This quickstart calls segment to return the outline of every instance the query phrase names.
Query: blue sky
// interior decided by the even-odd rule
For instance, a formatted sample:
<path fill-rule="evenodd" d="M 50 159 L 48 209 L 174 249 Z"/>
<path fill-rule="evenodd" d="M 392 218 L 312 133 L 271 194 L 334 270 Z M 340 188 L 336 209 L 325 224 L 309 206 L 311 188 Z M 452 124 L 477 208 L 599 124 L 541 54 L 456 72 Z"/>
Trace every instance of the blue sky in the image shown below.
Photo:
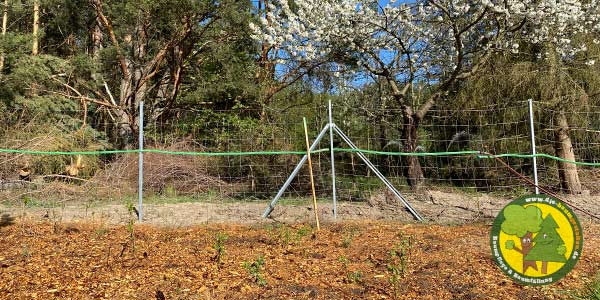
<path fill-rule="evenodd" d="M 373 82 L 372 78 L 364 75 L 358 74 L 355 78 L 348 82 L 347 83 L 350 87 L 357 88 L 369 83 Z M 286 70 L 283 65 L 276 66 L 276 71 L 278 75 L 284 75 Z M 382 49 L 381 55 L 385 60 L 389 62 L 392 58 L 394 54 L 385 53 Z M 381 6 L 387 5 L 394 0 L 380 0 L 379 2 Z M 259 2 L 256 0 L 252 0 L 252 3 L 256 6 Z M 334 92 L 339 89 L 335 88 Z M 409 2 L 408 0 L 404 2 Z"/>

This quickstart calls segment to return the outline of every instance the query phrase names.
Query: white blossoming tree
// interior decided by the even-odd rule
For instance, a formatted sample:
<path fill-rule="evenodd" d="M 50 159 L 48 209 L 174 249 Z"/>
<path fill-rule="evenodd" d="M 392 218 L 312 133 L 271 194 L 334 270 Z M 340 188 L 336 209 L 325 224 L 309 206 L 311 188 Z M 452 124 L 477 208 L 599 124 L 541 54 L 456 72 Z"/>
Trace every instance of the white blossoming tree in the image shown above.
<path fill-rule="evenodd" d="M 288 69 L 296 72 L 329 63 L 338 71 L 343 70 L 368 74 L 386 82 L 392 96 L 402 109 L 404 152 L 415 152 L 418 141 L 417 130 L 420 122 L 435 103 L 444 100 L 449 93 L 460 88 L 461 82 L 477 73 L 495 51 L 518 52 L 520 43 L 536 43 L 553 44 L 565 59 L 585 50 L 585 45 L 576 45 L 571 42 L 571 37 L 578 34 L 595 32 L 599 26 L 596 2 L 541 0 L 419 0 L 412 1 L 352 0 L 272 0 L 269 11 L 254 28 L 256 39 L 278 49 L 277 63 L 284 64 L 283 70 Z M 417 188 L 423 181 L 423 174 L 417 156 L 406 156 L 404 174 L 413 188 Z M 411 91 L 417 85 L 427 91 L 421 100 Z M 286 71 L 281 71 L 280 78 L 285 79 Z"/>

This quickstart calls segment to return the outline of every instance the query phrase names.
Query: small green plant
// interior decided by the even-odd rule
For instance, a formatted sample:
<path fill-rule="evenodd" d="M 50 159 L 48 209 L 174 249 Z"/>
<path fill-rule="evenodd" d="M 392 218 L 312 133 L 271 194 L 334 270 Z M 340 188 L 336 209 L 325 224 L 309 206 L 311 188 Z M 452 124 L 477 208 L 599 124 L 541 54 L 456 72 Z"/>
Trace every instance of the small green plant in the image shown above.
<path fill-rule="evenodd" d="M 261 271 L 265 263 L 264 257 L 260 254 L 255 261 L 251 262 L 244 262 L 243 266 L 248 272 L 252 278 L 254 282 L 255 282 L 260 286 L 265 286 L 267 283 L 266 279 L 262 276 Z"/>
<path fill-rule="evenodd" d="M 266 228 L 271 240 L 273 244 L 278 244 L 282 246 L 287 246 L 291 244 L 298 244 L 302 239 L 304 237 L 308 235 L 312 232 L 312 227 L 305 225 L 301 227 L 294 231 L 292 228 L 284 224 L 279 224 L 274 226 L 270 225 Z"/>
<path fill-rule="evenodd" d="M 338 256 L 338 261 L 342 264 L 344 268 L 348 268 L 347 267 L 350 261 L 346 256 L 342 255 L 339 258 Z"/>
<path fill-rule="evenodd" d="M 278 235 L 280 243 L 285 246 L 289 245 L 292 241 L 292 233 L 289 227 L 285 225 L 281 225 L 283 226 L 279 227 L 279 231 Z"/>
<path fill-rule="evenodd" d="M 600 300 L 600 273 L 598 273 L 593 281 L 585 286 L 584 288 L 578 291 L 574 292 L 569 292 L 570 298 L 576 300 Z"/>
<path fill-rule="evenodd" d="M 388 270 L 393 274 L 400 276 L 403 276 L 407 270 L 411 252 L 412 246 L 412 236 L 404 236 L 403 234 L 399 234 L 400 240 L 392 249 L 389 254 L 389 262 L 387 266 Z"/>
<path fill-rule="evenodd" d="M 410 260 L 410 256 L 413 243 L 413 237 L 405 235 L 401 233 L 397 236 L 399 236 L 400 240 L 390 251 L 388 260 L 387 269 L 391 276 L 389 280 L 391 285 L 396 295 L 399 287 L 400 279 L 403 278 L 408 270 L 408 265 Z"/>
<path fill-rule="evenodd" d="M 98 238 L 103 236 L 107 234 L 108 234 L 109 230 L 106 228 L 102 227 L 100 228 L 99 228 L 95 230 L 95 234 L 96 238 Z"/>
<path fill-rule="evenodd" d="M 358 229 L 354 228 L 353 227 L 350 231 L 345 233 L 342 237 L 342 247 L 347 248 L 349 248 L 352 243 L 352 241 L 358 232 Z"/>
<path fill-rule="evenodd" d="M 215 237 L 215 240 L 213 244 L 213 248 L 215 251 L 215 255 L 213 259 L 220 265 L 225 254 L 225 242 L 228 238 L 227 234 L 222 232 L 218 232 Z"/>
<path fill-rule="evenodd" d="M 343 269 L 346 273 L 346 277 L 343 282 L 350 283 L 361 283 L 363 279 L 363 273 L 360 271 L 348 271 L 349 267 L 350 261 L 346 256 L 342 255 L 340 256 L 339 256 L 337 260 L 342 264 Z"/>
<path fill-rule="evenodd" d="M 348 282 L 353 283 L 361 283 L 363 279 L 363 273 L 360 271 L 353 271 L 355 272 L 350 272 L 347 274 L 347 278 Z"/>
<path fill-rule="evenodd" d="M 303 238 L 306 236 L 307 236 L 312 232 L 312 228 L 311 227 L 307 225 L 304 225 L 297 229 L 296 234 L 296 239 L 298 242 Z"/>
<path fill-rule="evenodd" d="M 27 195 L 26 195 L 22 197 L 22 204 L 26 207 L 27 207 L 32 203 L 34 202 L 32 198 L 31 198 Z"/>
<path fill-rule="evenodd" d="M 126 202 L 126 206 L 129 216 L 129 220 L 127 226 L 127 230 L 129 234 L 128 236 L 128 240 L 127 241 L 123 243 L 123 247 L 121 251 L 120 255 L 121 257 L 129 244 L 130 244 L 131 249 L 130 247 L 132 253 L 135 253 L 135 238 L 134 225 L 136 218 L 137 220 L 138 212 L 137 210 L 131 201 Z"/>
<path fill-rule="evenodd" d="M 22 244 L 21 255 L 22 256 L 26 258 L 31 256 L 31 253 L 29 248 L 27 244 Z"/>

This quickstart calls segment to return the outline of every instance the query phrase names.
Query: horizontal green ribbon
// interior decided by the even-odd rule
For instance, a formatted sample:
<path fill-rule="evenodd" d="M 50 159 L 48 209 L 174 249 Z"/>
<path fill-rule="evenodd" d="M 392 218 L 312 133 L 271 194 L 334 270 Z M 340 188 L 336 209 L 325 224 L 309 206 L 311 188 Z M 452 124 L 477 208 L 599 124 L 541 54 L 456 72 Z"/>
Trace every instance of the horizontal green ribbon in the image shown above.
<path fill-rule="evenodd" d="M 263 155 L 302 155 L 307 153 L 304 151 L 264 151 L 232 152 L 204 152 L 182 151 L 175 151 L 155 149 L 114 150 L 92 151 L 39 151 L 27 150 L 5 149 L 0 149 L 0 153 L 7 153 L 37 155 L 101 155 L 116 154 L 139 153 L 154 153 L 172 155 L 218 156 L 240 156 Z M 527 158 L 540 157 L 577 165 L 586 166 L 600 167 L 600 163 L 572 161 L 551 155 L 542 153 L 534 154 L 526 154 L 510 153 L 494 155 L 483 154 L 479 151 L 432 152 L 389 152 L 360 149 L 338 148 L 334 148 L 334 152 L 355 153 L 360 153 L 376 155 L 399 156 L 419 156 L 423 157 L 430 156 L 475 156 L 480 159 L 505 158 Z M 328 152 L 330 149 L 318 149 L 310 152 L 313 153 L 319 153 Z"/>

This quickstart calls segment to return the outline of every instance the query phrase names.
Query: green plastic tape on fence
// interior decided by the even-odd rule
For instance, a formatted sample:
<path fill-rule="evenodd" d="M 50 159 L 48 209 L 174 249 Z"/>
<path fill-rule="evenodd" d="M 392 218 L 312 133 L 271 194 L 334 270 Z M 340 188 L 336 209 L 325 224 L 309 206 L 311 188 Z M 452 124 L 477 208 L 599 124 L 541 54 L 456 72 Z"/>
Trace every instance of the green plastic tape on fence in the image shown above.
<path fill-rule="evenodd" d="M 389 152 L 369 150 L 359 149 L 335 148 L 334 147 L 334 151 L 339 152 L 357 152 L 370 154 L 381 155 L 404 156 L 445 156 L 468 155 L 474 155 L 481 153 L 478 151 L 468 151 L 446 152 Z"/>
<path fill-rule="evenodd" d="M 243 152 L 198 152 L 174 151 L 155 149 L 143 149 L 142 153 L 153 153 L 173 155 L 185 155 L 208 156 L 238 156 L 261 155 L 305 155 L 306 151 L 265 151 Z M 334 148 L 335 152 L 361 153 L 379 155 L 404 156 L 443 156 L 466 155 L 474 155 L 481 153 L 478 151 L 440 152 L 429 153 L 427 152 L 388 152 L 360 149 Z M 52 151 L 13 150 L 11 149 L 0 149 L 0 152 L 36 155 L 101 155 L 112 154 L 139 153 L 141 150 L 117 150 L 95 151 L 76 151 L 72 152 Z M 315 154 L 330 151 L 327 149 L 318 149 L 310 152 Z"/>
<path fill-rule="evenodd" d="M 4 149 L 0 149 L 0 153 L 12 153 L 19 154 L 42 155 L 102 155 L 111 154 L 134 153 L 138 153 L 140 150 L 115 150 L 93 151 L 75 151 L 71 152 L 63 151 L 44 151 L 24 150 Z"/>
<path fill-rule="evenodd" d="M 301 155 L 306 154 L 306 151 L 262 151 L 240 152 L 189 152 L 173 151 L 154 149 L 145 149 L 141 152 L 148 153 L 155 153 L 173 155 L 185 155 L 208 156 L 239 156 L 262 155 Z M 317 150 L 311 151 L 311 153 L 319 153 L 329 151 L 329 149 L 321 149 Z M 139 153 L 139 150 L 135 151 Z"/>
<path fill-rule="evenodd" d="M 600 163 L 584 162 L 573 161 L 550 155 L 542 153 L 534 154 L 536 155 L 528 154 L 517 154 L 513 153 L 494 155 L 479 155 L 482 153 L 479 151 L 468 151 L 446 152 L 432 152 L 434 153 L 426 152 L 418 152 L 414 153 L 406 152 L 387 152 L 357 149 L 334 148 L 334 151 L 341 152 L 358 152 L 371 154 L 384 155 L 409 156 L 440 156 L 471 155 L 477 155 L 477 158 L 484 159 L 489 159 L 497 157 L 502 158 L 524 158 L 543 157 L 563 162 L 577 165 L 586 166 L 600 167 Z"/>
<path fill-rule="evenodd" d="M 483 155 L 478 151 L 435 152 L 388 152 L 360 149 L 334 148 L 334 152 L 361 153 L 379 155 L 402 156 L 470 156 L 475 155 L 480 159 L 489 159 L 497 157 L 502 158 L 523 158 L 542 157 L 576 165 L 587 166 L 600 167 L 600 163 L 584 162 L 573 161 L 542 153 L 534 154 L 518 154 L 512 153 L 493 155 Z M 306 151 L 264 151 L 242 152 L 196 152 L 174 151 L 155 149 L 143 149 L 142 153 L 153 153 L 175 155 L 217 156 L 238 156 L 261 155 L 304 155 Z M 141 150 L 115 150 L 93 151 L 76 151 L 72 152 L 58 151 L 38 151 L 28 150 L 0 149 L 0 153 L 30 154 L 31 155 L 101 155 L 114 154 L 139 153 Z M 311 151 L 311 153 L 319 153 L 328 152 L 330 149 L 319 149 Z"/>
<path fill-rule="evenodd" d="M 542 153 L 538 153 L 534 155 L 532 154 L 512 154 L 508 154 L 488 155 L 479 155 L 476 157 L 485 159 L 498 157 L 499 158 L 525 158 L 542 157 L 551 159 L 563 162 L 577 165 L 586 166 L 600 167 L 600 163 L 584 162 L 574 161 L 565 159 L 547 154 Z"/>
<path fill-rule="evenodd" d="M 174 151 L 155 149 L 145 149 L 140 152 L 147 153 L 155 153 L 173 155 L 185 155 L 208 156 L 237 156 L 260 155 L 302 155 L 306 153 L 305 151 L 277 151 L 233 152 L 196 152 Z M 24 150 L 4 149 L 0 149 L 0 153 L 13 153 L 18 154 L 41 155 L 99 155 L 116 154 L 139 153 L 139 149 L 131 150 L 114 150 L 92 151 L 75 151 L 71 152 L 59 151 L 42 151 Z M 329 149 L 321 149 L 312 151 L 310 153 L 320 153 L 329 151 Z"/>

